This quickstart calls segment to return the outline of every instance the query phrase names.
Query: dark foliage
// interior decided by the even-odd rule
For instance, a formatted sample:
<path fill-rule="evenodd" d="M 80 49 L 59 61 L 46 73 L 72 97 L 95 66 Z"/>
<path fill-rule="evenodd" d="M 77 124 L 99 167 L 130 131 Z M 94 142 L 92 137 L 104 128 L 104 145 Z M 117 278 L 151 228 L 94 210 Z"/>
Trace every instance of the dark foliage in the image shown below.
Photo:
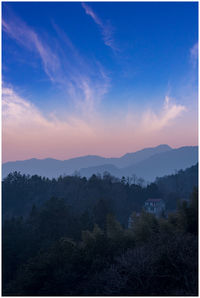
<path fill-rule="evenodd" d="M 123 225 L 126 226 L 128 217 L 132 211 L 140 211 L 143 206 L 145 200 L 152 197 L 157 198 L 161 197 L 165 200 L 168 209 L 175 210 L 179 199 L 189 200 L 189 196 L 194 186 L 197 186 L 198 180 L 198 170 L 197 165 L 183 171 L 179 171 L 177 174 L 161 178 L 157 178 L 156 182 L 148 185 L 144 187 L 140 184 L 130 184 L 135 179 L 125 178 L 120 180 L 106 173 L 102 177 L 94 175 L 88 180 L 84 177 L 74 176 L 59 177 L 58 179 L 50 179 L 36 175 L 32 176 L 21 175 L 20 173 L 16 172 L 10 174 L 4 179 L 2 184 L 3 204 L 3 218 L 10 218 L 13 216 L 28 216 L 31 210 L 33 205 L 41 207 L 45 202 L 53 197 L 63 198 L 66 204 L 72 208 L 75 215 L 80 215 L 86 212 L 92 215 L 95 213 L 101 222 L 100 225 L 102 225 L 102 221 L 100 213 L 95 211 L 100 207 L 103 213 L 103 209 L 110 210 Z"/>
<path fill-rule="evenodd" d="M 156 179 L 156 183 L 158 188 L 158 190 L 161 194 L 162 198 L 166 201 L 167 208 L 171 210 L 176 209 L 178 201 L 181 200 L 188 200 L 191 192 L 192 192 L 194 186 L 195 186 L 197 187 L 198 183 L 198 164 L 196 164 L 196 165 L 189 168 L 184 171 L 182 170 L 179 171 L 175 174 Z"/>
<path fill-rule="evenodd" d="M 152 215 L 144 212 L 138 217 L 133 215 L 134 220 L 131 228 L 127 229 L 125 222 L 132 211 L 140 210 L 145 199 L 152 196 L 159 197 L 160 191 L 156 183 L 143 188 L 134 184 L 130 185 L 127 181 L 119 181 L 107 174 L 102 178 L 95 176 L 88 180 L 80 177 L 65 177 L 51 180 L 35 176 L 29 177 L 14 173 L 6 178 L 3 183 L 3 192 L 4 216 L 2 241 L 3 245 L 3 296 L 41 296 L 100 295 L 143 296 L 168 295 L 185 295 L 189 296 L 198 294 L 197 278 L 198 270 L 197 245 L 198 225 L 198 192 L 195 188 L 187 201 L 179 201 L 178 208 L 166 218 L 156 218 Z M 22 213 L 24 217 L 18 215 Z"/>

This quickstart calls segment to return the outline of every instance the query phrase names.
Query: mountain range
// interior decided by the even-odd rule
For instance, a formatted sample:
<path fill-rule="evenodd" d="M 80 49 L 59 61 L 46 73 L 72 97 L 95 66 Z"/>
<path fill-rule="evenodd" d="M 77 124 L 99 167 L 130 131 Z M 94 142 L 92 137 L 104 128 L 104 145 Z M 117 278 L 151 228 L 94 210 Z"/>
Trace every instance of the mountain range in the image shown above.
<path fill-rule="evenodd" d="M 63 161 L 50 158 L 42 159 L 32 159 L 21 161 L 7 162 L 2 165 L 2 178 L 6 177 L 9 173 L 14 171 L 21 172 L 21 174 L 35 175 L 34 174 L 51 178 L 56 178 L 62 175 L 72 175 L 78 172 L 82 176 L 89 177 L 94 174 L 103 174 L 104 172 L 108 172 L 112 175 L 120 178 L 123 176 L 130 177 L 135 174 L 137 177 L 141 177 L 145 180 L 151 182 L 157 177 L 171 174 L 181 169 L 185 169 L 197 163 L 198 161 L 198 146 L 187 146 L 176 149 L 174 149 L 167 145 L 161 145 L 152 148 L 148 148 L 132 153 L 128 153 L 118 158 L 107 158 L 93 155 L 85 156 L 64 160 Z"/>

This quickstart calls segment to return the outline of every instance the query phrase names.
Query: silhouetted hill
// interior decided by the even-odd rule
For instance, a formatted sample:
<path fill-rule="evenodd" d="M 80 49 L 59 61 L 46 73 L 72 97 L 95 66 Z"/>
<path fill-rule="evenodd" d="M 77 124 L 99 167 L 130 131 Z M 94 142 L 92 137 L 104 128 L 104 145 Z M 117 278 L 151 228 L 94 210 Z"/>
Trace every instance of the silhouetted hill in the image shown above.
<path fill-rule="evenodd" d="M 154 181 L 156 177 L 160 177 L 171 174 L 181 169 L 185 169 L 197 163 L 198 159 L 198 147 L 180 147 L 182 148 L 167 150 L 167 151 L 155 154 L 137 163 L 133 164 L 128 167 L 123 168 L 119 169 L 115 168 L 105 165 L 100 167 L 90 168 L 81 169 L 80 172 L 81 176 L 90 177 L 93 173 L 97 174 L 97 173 L 101 174 L 103 169 L 106 171 L 110 172 L 110 174 L 120 178 L 123 176 L 128 177 L 135 175 L 144 179 L 149 182 Z"/>
<path fill-rule="evenodd" d="M 32 159 L 23 161 L 9 162 L 3 164 L 2 173 L 3 178 L 11 172 L 17 171 L 24 174 L 44 176 L 50 178 L 56 178 L 62 175 L 72 175 L 77 171 L 82 176 L 89 177 L 95 174 L 103 174 L 104 172 L 108 172 L 112 175 L 121 178 L 122 176 L 131 177 L 134 173 L 137 177 L 141 177 L 147 181 L 153 181 L 157 177 L 171 174 L 181 169 L 185 169 L 197 163 L 198 159 L 198 147 L 182 147 L 174 150 L 167 145 L 161 145 L 154 148 L 148 148 L 132 153 L 128 153 L 119 158 L 106 158 L 98 156 L 85 156 L 62 161 L 49 158 L 41 160 L 39 159 Z"/>
<path fill-rule="evenodd" d="M 183 170 L 197 163 L 198 161 L 198 147 L 189 147 L 183 147 L 165 152 L 159 153 L 154 155 L 143 161 L 132 166 L 128 167 L 124 170 L 124 176 L 130 176 L 134 173 L 137 176 L 142 178 L 148 181 L 153 181 L 156 177 L 160 177 L 171 174 L 181 169 Z"/>
<path fill-rule="evenodd" d="M 122 168 L 127 167 L 131 165 L 135 164 L 148 158 L 153 155 L 158 153 L 165 152 L 172 150 L 173 149 L 169 146 L 164 144 L 165 145 L 160 145 L 156 147 L 150 148 L 146 148 L 133 153 L 128 153 L 124 155 L 120 158 L 111 158 L 107 159 L 107 164 L 111 164 L 116 166 L 117 167 Z"/>
<path fill-rule="evenodd" d="M 146 148 L 142 150 L 138 151 L 134 153 L 128 153 L 123 156 L 119 158 L 106 158 L 98 156 L 93 155 L 74 158 L 67 160 L 62 161 L 50 158 L 44 159 L 31 159 L 22 161 L 10 162 L 4 163 L 2 169 L 2 176 L 5 177 L 11 172 L 17 171 L 26 174 L 33 175 L 35 174 L 51 178 L 53 177 L 57 177 L 61 175 L 72 175 L 76 171 L 78 171 L 83 168 L 94 167 L 94 171 L 95 170 L 102 172 L 103 167 L 99 169 L 95 167 L 102 166 L 104 166 L 106 171 L 107 165 L 113 165 L 112 169 L 108 168 L 107 170 L 109 170 L 118 176 L 118 171 L 115 167 L 123 168 L 132 165 L 141 161 L 157 153 L 164 152 L 172 149 L 167 145 L 160 145 L 153 148 Z M 93 169 L 89 170 L 90 174 Z"/>
<path fill-rule="evenodd" d="M 188 200 L 194 188 L 194 187 L 198 187 L 198 164 L 197 164 L 183 171 L 182 169 L 175 174 L 162 177 L 156 179 L 156 184 L 158 188 L 159 193 L 160 193 L 162 198 L 165 200 L 167 209 L 172 210 L 176 208 L 177 206 L 177 202 L 181 200 Z"/>

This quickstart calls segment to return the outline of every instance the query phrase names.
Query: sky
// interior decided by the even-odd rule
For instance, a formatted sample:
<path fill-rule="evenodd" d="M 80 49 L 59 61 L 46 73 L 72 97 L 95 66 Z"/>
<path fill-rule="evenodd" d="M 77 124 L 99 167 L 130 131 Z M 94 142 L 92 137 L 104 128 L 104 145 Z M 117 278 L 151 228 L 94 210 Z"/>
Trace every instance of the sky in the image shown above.
<path fill-rule="evenodd" d="M 54 158 L 62 160 L 85 155 L 99 155 L 107 157 L 119 157 L 126 153 L 161 144 L 167 144 L 175 148 L 183 146 L 195 146 L 198 142 L 198 21 L 198 2 L 2 2 L 2 140 L 3 162 L 36 158 Z"/>

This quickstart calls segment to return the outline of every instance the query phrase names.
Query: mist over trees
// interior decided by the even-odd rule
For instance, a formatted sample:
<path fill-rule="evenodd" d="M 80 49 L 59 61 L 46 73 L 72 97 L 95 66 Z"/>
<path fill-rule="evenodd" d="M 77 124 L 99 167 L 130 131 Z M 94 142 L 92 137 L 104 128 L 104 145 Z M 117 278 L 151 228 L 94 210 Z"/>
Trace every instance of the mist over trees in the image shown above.
<path fill-rule="evenodd" d="M 108 172 L 103 175 L 94 175 L 88 179 L 84 177 L 74 176 L 61 176 L 57 179 L 51 179 L 35 175 L 31 176 L 27 175 L 22 175 L 18 172 L 11 173 L 4 179 L 2 184 L 3 204 L 3 217 L 8 218 L 14 216 L 28 216 L 33 205 L 41 206 L 49 199 L 53 197 L 62 198 L 72 209 L 75 214 L 80 215 L 85 212 L 92 213 L 97 206 L 103 204 L 107 206 L 122 224 L 127 225 L 127 219 L 132 211 L 140 211 L 143 206 L 145 201 L 149 198 L 164 198 L 168 210 L 175 210 L 179 200 L 188 200 L 194 186 L 198 186 L 198 170 L 197 165 L 184 171 L 180 171 L 173 175 L 157 178 L 155 182 L 145 186 L 142 179 L 138 179 L 135 175 L 131 177 L 119 179 L 110 175 Z"/>

